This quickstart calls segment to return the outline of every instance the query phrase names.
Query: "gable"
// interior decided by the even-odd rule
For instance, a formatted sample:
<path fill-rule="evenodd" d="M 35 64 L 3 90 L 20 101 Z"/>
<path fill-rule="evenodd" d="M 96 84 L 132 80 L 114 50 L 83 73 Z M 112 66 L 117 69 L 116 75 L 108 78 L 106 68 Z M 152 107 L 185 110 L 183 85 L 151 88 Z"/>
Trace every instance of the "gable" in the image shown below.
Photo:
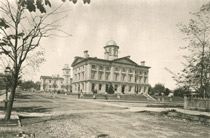
<path fill-rule="evenodd" d="M 114 63 L 119 63 L 131 65 L 137 66 L 135 65 L 139 65 L 127 57 L 123 57 L 125 58 L 121 58 L 113 60 Z"/>
<path fill-rule="evenodd" d="M 78 63 L 84 60 L 84 58 L 80 57 L 75 57 L 75 58 L 72 64 L 71 65 L 72 67 Z"/>

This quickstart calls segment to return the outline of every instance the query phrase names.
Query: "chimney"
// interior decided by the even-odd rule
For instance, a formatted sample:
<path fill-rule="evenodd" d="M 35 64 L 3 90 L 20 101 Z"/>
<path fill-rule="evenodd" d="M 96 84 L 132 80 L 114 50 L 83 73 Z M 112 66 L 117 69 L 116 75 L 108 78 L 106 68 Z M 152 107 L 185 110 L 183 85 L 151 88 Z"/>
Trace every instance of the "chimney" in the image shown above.
<path fill-rule="evenodd" d="M 145 66 L 145 61 L 141 61 L 141 65 L 144 66 Z"/>
<path fill-rule="evenodd" d="M 87 58 L 89 57 L 88 52 L 88 50 L 85 50 L 84 53 L 84 57 Z"/>

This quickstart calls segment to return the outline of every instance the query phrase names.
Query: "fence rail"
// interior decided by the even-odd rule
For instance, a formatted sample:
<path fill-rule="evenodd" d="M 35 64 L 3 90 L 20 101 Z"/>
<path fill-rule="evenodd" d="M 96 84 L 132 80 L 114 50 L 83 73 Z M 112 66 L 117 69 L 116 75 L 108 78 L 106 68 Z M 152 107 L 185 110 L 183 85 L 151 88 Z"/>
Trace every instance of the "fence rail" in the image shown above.
<path fill-rule="evenodd" d="M 200 98 L 195 98 L 189 97 L 191 98 L 185 97 L 184 98 L 184 108 L 187 109 L 196 109 L 201 110 L 210 111 L 210 99 L 204 98 L 206 99 Z"/>

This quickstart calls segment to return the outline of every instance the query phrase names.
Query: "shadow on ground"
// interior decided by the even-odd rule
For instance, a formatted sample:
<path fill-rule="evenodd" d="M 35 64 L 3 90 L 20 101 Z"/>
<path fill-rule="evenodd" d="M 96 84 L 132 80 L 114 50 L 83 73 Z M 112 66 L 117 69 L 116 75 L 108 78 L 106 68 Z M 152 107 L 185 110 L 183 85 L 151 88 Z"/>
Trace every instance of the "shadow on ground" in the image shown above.
<path fill-rule="evenodd" d="M 29 107 L 14 107 L 12 111 L 19 112 L 23 112 L 34 113 L 32 112 L 39 113 L 43 113 L 51 111 L 52 108 L 45 108 L 38 106 L 31 106 Z M 0 106 L 0 111 L 4 111 L 5 109 L 5 107 Z"/>
<path fill-rule="evenodd" d="M 17 107 L 13 108 L 13 111 L 19 112 L 23 112 L 34 113 L 32 112 L 39 113 L 43 113 L 51 111 L 52 108 L 44 108 L 40 106 L 32 106 L 28 107 Z"/>
<path fill-rule="evenodd" d="M 32 99 L 34 98 L 30 95 L 28 95 L 24 94 L 24 95 L 20 93 L 16 93 L 15 95 L 15 99 Z"/>

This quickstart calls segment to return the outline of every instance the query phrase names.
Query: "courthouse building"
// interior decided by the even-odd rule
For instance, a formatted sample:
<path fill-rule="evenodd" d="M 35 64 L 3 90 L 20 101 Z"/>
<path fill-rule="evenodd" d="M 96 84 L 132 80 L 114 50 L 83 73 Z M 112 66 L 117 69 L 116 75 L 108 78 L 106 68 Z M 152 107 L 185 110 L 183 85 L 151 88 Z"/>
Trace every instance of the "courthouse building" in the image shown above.
<path fill-rule="evenodd" d="M 104 60 L 96 57 L 91 57 L 88 55 L 88 51 L 84 51 L 84 57 L 76 56 L 71 66 L 72 66 L 73 70 L 72 91 L 76 93 L 82 91 L 86 93 L 92 93 L 93 90 L 97 90 L 98 93 L 103 93 L 107 92 L 110 85 L 112 85 L 116 93 L 130 94 L 135 93 L 147 93 L 149 86 L 148 80 L 149 70 L 150 67 L 146 66 L 143 60 L 140 65 L 130 59 L 130 56 L 126 56 L 124 57 L 118 58 L 118 52 L 119 46 L 112 40 L 108 42 L 104 48 Z"/>

